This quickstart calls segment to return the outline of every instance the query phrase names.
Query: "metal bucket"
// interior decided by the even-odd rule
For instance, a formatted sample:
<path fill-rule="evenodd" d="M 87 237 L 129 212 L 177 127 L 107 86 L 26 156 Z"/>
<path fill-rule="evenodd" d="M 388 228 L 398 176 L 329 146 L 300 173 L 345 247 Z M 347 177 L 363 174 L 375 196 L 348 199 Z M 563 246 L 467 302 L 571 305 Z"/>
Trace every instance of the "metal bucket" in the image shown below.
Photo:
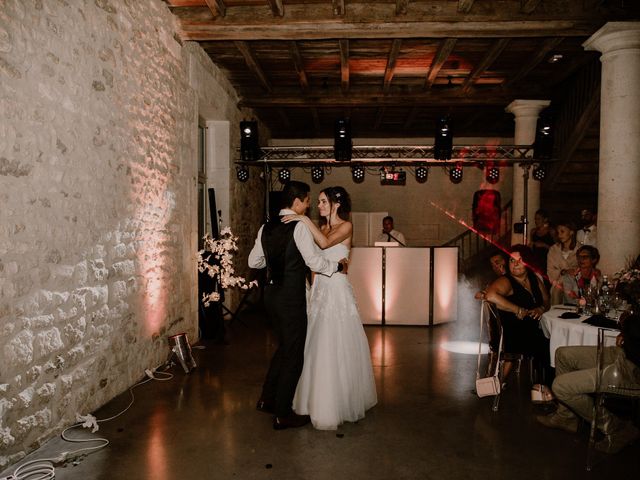
<path fill-rule="evenodd" d="M 195 361 L 193 358 L 191 348 L 186 333 L 181 333 L 168 337 L 169 345 L 172 352 L 172 356 L 175 355 L 186 373 L 188 373 L 197 366 Z"/>

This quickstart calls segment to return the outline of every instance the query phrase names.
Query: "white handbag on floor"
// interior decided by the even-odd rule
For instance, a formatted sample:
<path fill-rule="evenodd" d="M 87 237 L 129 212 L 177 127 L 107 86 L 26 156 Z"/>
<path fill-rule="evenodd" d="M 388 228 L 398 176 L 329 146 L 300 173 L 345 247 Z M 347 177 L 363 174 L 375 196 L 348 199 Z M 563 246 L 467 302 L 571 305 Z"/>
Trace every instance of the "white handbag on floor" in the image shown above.
<path fill-rule="evenodd" d="M 502 349 L 503 336 L 501 328 L 499 345 L 497 355 L 497 359 L 495 367 L 495 371 L 493 375 L 486 377 L 480 377 L 480 368 L 482 345 L 482 333 L 484 322 L 485 305 L 483 301 L 480 318 L 480 332 L 479 349 L 476 376 L 476 390 L 478 397 L 495 396 L 499 395 L 501 392 L 501 384 L 499 376 L 500 356 Z"/>

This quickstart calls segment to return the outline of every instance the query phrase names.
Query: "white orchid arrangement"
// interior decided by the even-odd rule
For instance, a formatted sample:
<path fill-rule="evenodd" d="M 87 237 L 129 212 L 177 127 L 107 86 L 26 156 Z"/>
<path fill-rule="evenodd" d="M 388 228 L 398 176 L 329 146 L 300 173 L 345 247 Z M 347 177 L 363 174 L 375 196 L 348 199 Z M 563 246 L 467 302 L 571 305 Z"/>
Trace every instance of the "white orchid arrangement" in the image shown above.
<path fill-rule="evenodd" d="M 219 283 L 222 289 L 233 287 L 238 287 L 244 290 L 257 286 L 257 281 L 247 282 L 242 276 L 236 276 L 233 264 L 233 253 L 238 250 L 236 243 L 238 237 L 234 236 L 230 228 L 225 226 L 220 233 L 219 238 L 213 239 L 208 233 L 204 238 L 204 248 L 198 252 L 198 268 L 199 272 L 205 272 L 212 278 L 218 277 Z M 220 301 L 220 292 L 215 291 L 208 293 L 203 293 L 202 300 L 205 306 L 209 306 L 211 302 L 216 302 Z"/>

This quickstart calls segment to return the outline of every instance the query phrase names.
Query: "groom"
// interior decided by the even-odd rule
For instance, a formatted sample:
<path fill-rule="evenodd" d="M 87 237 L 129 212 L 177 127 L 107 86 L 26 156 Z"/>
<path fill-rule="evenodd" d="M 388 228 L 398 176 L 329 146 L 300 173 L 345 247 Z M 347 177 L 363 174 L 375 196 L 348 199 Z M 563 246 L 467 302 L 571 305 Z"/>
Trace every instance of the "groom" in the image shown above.
<path fill-rule="evenodd" d="M 312 271 L 330 276 L 336 272 L 346 272 L 346 258 L 337 263 L 322 257 L 307 226 L 302 222 L 282 223 L 280 217 L 289 214 L 303 215 L 309 207 L 309 184 L 290 180 L 282 190 L 282 200 L 284 207 L 278 216 L 261 227 L 248 260 L 250 268 L 268 268 L 265 289 L 265 305 L 278 339 L 278 347 L 271 361 L 257 409 L 261 411 L 274 414 L 273 428 L 277 430 L 302 426 L 310 422 L 309 415 L 297 415 L 292 409 L 292 402 L 303 365 L 307 323 L 305 274 L 307 265 Z"/>

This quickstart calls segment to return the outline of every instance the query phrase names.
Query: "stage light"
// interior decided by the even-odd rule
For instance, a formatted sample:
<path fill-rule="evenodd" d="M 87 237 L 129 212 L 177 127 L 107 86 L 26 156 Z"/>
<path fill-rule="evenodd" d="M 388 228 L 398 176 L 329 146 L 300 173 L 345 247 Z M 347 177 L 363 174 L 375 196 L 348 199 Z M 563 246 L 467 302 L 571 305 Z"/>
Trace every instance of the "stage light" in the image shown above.
<path fill-rule="evenodd" d="M 449 171 L 449 177 L 451 182 L 455 184 L 458 184 L 462 181 L 463 177 L 463 169 L 462 165 L 458 164 L 457 163 L 455 167 L 451 167 Z"/>
<path fill-rule="evenodd" d="M 532 173 L 532 177 L 536 180 L 539 181 L 543 181 L 546 177 L 546 166 L 542 164 L 537 164 L 534 168 Z"/>
<path fill-rule="evenodd" d="M 499 167 L 495 166 L 488 166 L 486 169 L 485 173 L 485 177 L 486 181 L 490 184 L 494 184 L 498 183 L 500 175 L 500 172 Z"/>
<path fill-rule="evenodd" d="M 417 182 L 420 183 L 425 183 L 428 179 L 429 170 L 427 166 L 417 166 L 415 170 L 415 177 Z"/>
<path fill-rule="evenodd" d="M 249 172 L 246 166 L 244 165 L 238 165 L 236 168 L 237 179 L 241 182 L 243 183 L 249 180 Z"/>
<path fill-rule="evenodd" d="M 336 120 L 335 124 L 334 133 L 334 156 L 336 161 L 350 161 L 352 157 L 352 149 L 351 126 L 349 117 Z"/>
<path fill-rule="evenodd" d="M 352 178 L 355 183 L 361 183 L 364 181 L 365 175 L 365 168 L 362 166 L 353 166 L 355 167 L 351 167 L 352 177 Z"/>
<path fill-rule="evenodd" d="M 554 134 L 554 130 L 551 115 L 548 113 L 540 116 L 537 121 L 536 134 L 534 144 L 534 153 L 533 155 L 535 159 L 551 159 L 553 154 Z"/>
<path fill-rule="evenodd" d="M 260 151 L 258 141 L 258 128 L 257 121 L 240 121 L 241 144 L 240 148 L 241 152 L 241 160 L 246 161 L 254 161 L 259 159 L 260 155 Z"/>
<path fill-rule="evenodd" d="M 314 165 L 311 169 L 311 176 L 313 183 L 317 184 L 321 183 L 324 179 L 324 170 L 322 166 L 318 165 Z"/>
<path fill-rule="evenodd" d="M 279 171 L 278 175 L 278 179 L 280 183 L 285 184 L 290 181 L 291 177 L 291 173 L 289 169 L 287 168 L 283 168 Z"/>
<path fill-rule="evenodd" d="M 450 117 L 440 117 L 436 123 L 436 130 L 434 142 L 434 158 L 437 160 L 451 160 L 453 135 L 451 125 Z"/>

